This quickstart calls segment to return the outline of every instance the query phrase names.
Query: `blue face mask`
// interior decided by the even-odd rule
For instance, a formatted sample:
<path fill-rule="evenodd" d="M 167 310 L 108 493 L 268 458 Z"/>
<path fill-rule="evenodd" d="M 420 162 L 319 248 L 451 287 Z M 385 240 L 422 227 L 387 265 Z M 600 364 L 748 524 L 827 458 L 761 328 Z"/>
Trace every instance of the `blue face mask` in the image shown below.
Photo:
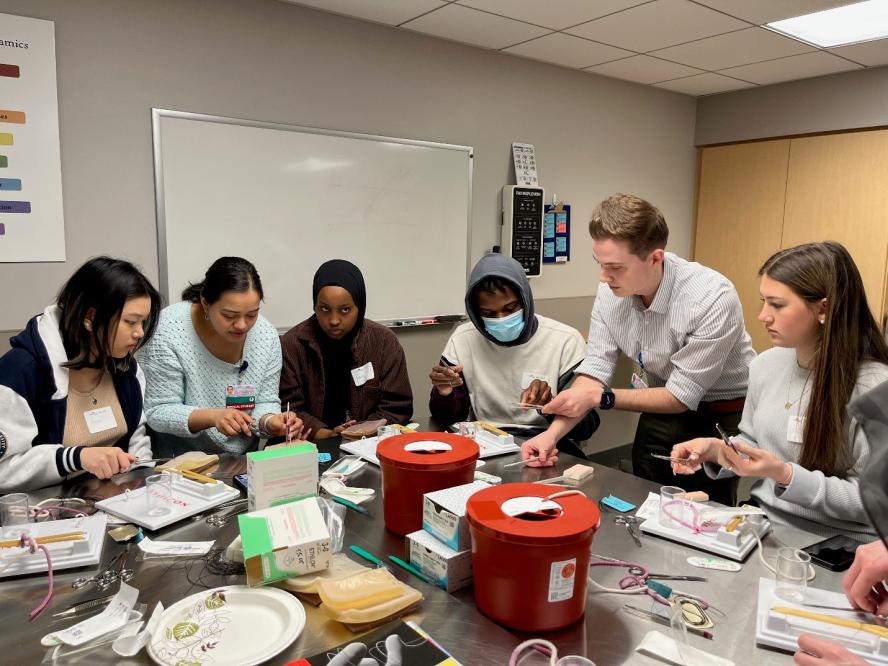
<path fill-rule="evenodd" d="M 499 318 L 489 318 L 481 317 L 486 329 L 489 334 L 499 341 L 504 342 L 512 342 L 518 338 L 524 328 L 524 310 L 521 309 L 505 317 Z"/>

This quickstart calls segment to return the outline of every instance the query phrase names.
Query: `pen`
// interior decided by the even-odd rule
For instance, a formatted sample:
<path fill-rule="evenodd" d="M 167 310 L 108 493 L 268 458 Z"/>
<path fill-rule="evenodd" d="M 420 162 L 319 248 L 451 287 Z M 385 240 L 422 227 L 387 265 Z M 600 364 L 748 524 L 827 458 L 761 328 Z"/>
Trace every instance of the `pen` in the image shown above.
<path fill-rule="evenodd" d="M 348 500 L 339 497 L 334 495 L 330 495 L 330 499 L 335 502 L 344 506 L 352 510 L 362 514 L 368 517 L 372 517 L 371 513 L 363 507 Z"/>
<path fill-rule="evenodd" d="M 367 551 L 363 549 L 358 546 L 354 545 L 350 546 L 350 550 L 362 558 L 382 568 L 388 569 L 388 566 L 381 560 Z"/>
<path fill-rule="evenodd" d="M 429 584 L 436 585 L 436 582 L 431 578 L 412 565 L 393 555 L 389 555 L 389 560 L 390 560 L 401 568 L 405 570 Z"/>
<path fill-rule="evenodd" d="M 671 626 L 671 622 L 669 618 L 655 612 L 649 611 L 627 604 L 623 606 L 625 612 L 638 616 L 647 618 L 665 625 Z M 686 626 L 687 631 L 701 636 L 708 639 L 712 640 L 714 637 L 712 633 L 706 630 L 691 626 Z"/>

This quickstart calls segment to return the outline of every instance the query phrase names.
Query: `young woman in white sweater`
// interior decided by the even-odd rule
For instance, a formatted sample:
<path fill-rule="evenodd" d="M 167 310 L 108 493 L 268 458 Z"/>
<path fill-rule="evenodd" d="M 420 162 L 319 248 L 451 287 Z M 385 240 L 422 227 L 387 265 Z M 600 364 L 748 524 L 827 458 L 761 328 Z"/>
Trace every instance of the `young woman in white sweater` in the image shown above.
<path fill-rule="evenodd" d="M 772 522 L 789 524 L 819 535 L 850 534 L 873 535 L 860 499 L 858 479 L 871 450 L 859 424 L 847 414 L 848 402 L 888 379 L 888 347 L 868 306 L 861 276 L 848 251 L 837 242 L 809 243 L 780 251 L 768 259 L 759 271 L 763 306 L 758 318 L 766 327 L 775 347 L 759 355 L 750 366 L 749 390 L 740 426 L 741 435 L 732 439 L 740 456 L 718 439 L 701 438 L 678 444 L 671 450 L 673 459 L 692 459 L 689 464 L 672 463 L 675 474 L 691 474 L 703 468 L 710 476 L 736 475 L 758 477 L 751 491 L 752 498 L 766 511 Z"/>

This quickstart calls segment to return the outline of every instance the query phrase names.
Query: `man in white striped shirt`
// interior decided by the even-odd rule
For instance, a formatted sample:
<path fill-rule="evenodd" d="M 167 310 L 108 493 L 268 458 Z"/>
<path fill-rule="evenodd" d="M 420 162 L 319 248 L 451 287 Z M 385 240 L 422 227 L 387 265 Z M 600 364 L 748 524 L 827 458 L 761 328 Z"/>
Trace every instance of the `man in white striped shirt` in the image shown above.
<path fill-rule="evenodd" d="M 669 230 L 658 208 L 633 195 L 616 194 L 603 201 L 593 213 L 589 227 L 595 259 L 601 265 L 601 284 L 594 304 L 585 360 L 577 367 L 575 384 L 547 404 L 543 412 L 558 415 L 546 432 L 526 442 L 522 448 L 523 458 L 539 457 L 538 465 L 549 465 L 557 454 L 555 444 L 582 415 L 595 408 L 642 412 L 633 444 L 633 470 L 636 475 L 664 484 L 675 483 L 669 461 L 655 459 L 651 454 L 669 455 L 673 444 L 697 437 L 719 436 L 714 425 L 718 423 L 730 434 L 736 434 L 747 389 L 748 367 L 755 355 L 745 328 L 739 296 L 731 283 L 718 272 L 665 251 Z M 733 485 L 707 479 L 684 481 L 687 490 L 706 490 L 715 501 L 733 503 Z M 632 359 L 636 366 L 631 389 L 612 389 L 608 387 L 621 353 Z"/>

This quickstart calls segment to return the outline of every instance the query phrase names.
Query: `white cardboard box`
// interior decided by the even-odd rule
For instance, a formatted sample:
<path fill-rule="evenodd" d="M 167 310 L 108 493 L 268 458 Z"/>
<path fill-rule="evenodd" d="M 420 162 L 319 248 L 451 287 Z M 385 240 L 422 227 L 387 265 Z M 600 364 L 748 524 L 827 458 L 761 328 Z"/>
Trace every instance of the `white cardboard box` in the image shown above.
<path fill-rule="evenodd" d="M 474 481 L 470 483 L 424 494 L 423 500 L 423 529 L 446 545 L 454 551 L 463 551 L 471 548 L 470 531 L 466 515 L 466 507 L 468 499 L 475 493 L 492 485 L 482 481 Z"/>
<path fill-rule="evenodd" d="M 410 562 L 418 568 L 425 574 L 435 580 L 436 584 L 448 592 L 452 592 L 470 585 L 472 581 L 472 565 L 471 550 L 455 551 L 439 541 L 423 529 L 406 535 L 407 556 Z"/>
<path fill-rule="evenodd" d="M 318 489 L 318 455 L 316 447 L 310 443 L 274 448 L 247 453 L 248 494 L 248 510 L 253 511 L 275 506 L 310 496 L 316 496 Z"/>
<path fill-rule="evenodd" d="M 329 531 L 316 498 L 309 498 L 238 516 L 247 581 L 250 586 L 263 585 L 283 579 L 328 569 L 331 557 L 331 541 Z"/>

